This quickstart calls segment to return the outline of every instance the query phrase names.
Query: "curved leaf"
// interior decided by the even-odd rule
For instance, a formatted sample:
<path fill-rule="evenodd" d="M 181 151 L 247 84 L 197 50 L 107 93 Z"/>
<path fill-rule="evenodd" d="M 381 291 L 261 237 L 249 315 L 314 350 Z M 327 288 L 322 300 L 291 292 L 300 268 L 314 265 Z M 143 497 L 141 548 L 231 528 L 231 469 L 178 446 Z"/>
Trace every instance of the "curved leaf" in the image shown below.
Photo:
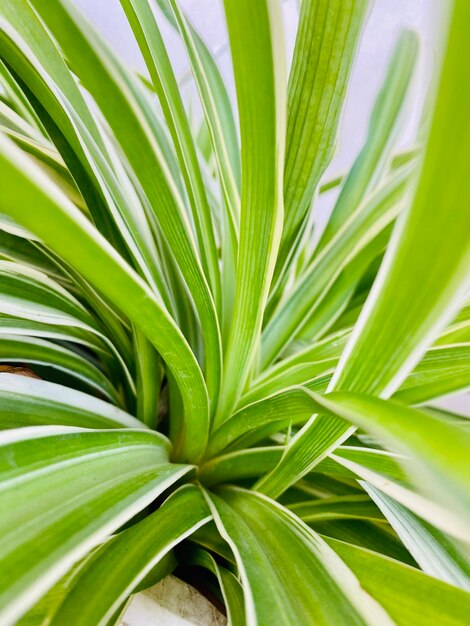
<path fill-rule="evenodd" d="M 204 339 L 206 376 L 210 397 L 216 402 L 220 380 L 221 357 L 220 350 L 220 336 L 214 303 L 198 257 L 185 207 L 155 138 L 146 118 L 128 85 L 130 79 L 124 80 L 115 62 L 110 58 L 102 41 L 68 0 L 52 0 L 45 5 L 41 0 L 33 0 L 32 3 L 58 42 L 81 81 L 92 94 L 116 137 L 147 199 L 152 211 L 150 216 L 156 220 L 185 280 L 198 312 Z"/>
<path fill-rule="evenodd" d="M 145 507 L 174 482 L 189 471 L 189 467 L 168 464 L 168 446 L 161 436 L 145 431 L 89 431 L 45 426 L 0 433 L 0 499 L 2 512 L 0 550 L 1 571 L 0 614 L 3 624 L 12 623 L 25 612 L 78 560 L 103 539 Z"/>
<path fill-rule="evenodd" d="M 27 363 L 39 365 L 45 365 L 59 370 L 85 383 L 96 391 L 100 392 L 115 403 L 119 405 L 121 401 L 119 394 L 105 375 L 90 359 L 62 346 L 40 339 L 26 336 L 2 335 L 0 331 L 0 362 L 15 363 Z"/>
<path fill-rule="evenodd" d="M 316 623 L 338 626 L 342 624 L 393 624 L 387 614 L 360 586 L 353 574 L 320 537 L 286 509 L 264 497 L 244 490 L 226 488 L 216 496 L 210 495 L 210 505 L 219 531 L 229 544 L 236 558 L 244 588 L 246 608 L 247 624 L 260 626 L 278 623 L 289 625 Z"/>
<path fill-rule="evenodd" d="M 456 0 L 454 7 L 448 47 L 440 82 L 440 87 L 424 163 L 414 202 L 397 223 L 379 272 L 328 389 L 353 390 L 387 397 L 393 394 L 419 361 L 438 333 L 463 305 L 470 282 L 470 217 L 467 208 L 470 203 L 470 184 L 464 164 L 470 159 L 470 127 L 466 122 L 470 96 L 470 88 L 467 83 L 462 91 L 460 71 L 464 50 L 470 49 L 467 28 L 470 23 L 470 6 L 462 0 Z M 342 443 L 353 430 L 348 424 L 331 416 L 313 417 L 292 442 L 292 447 L 280 463 L 279 472 L 283 474 L 286 462 L 307 472 L 330 451 Z M 442 155 L 451 146 L 452 157 L 442 162 Z M 437 255 L 436 249 L 445 249 L 447 254 Z M 290 471 L 291 477 L 303 475 Z M 431 211 L 434 219 L 428 219 Z"/>
<path fill-rule="evenodd" d="M 439 418 L 394 402 L 381 400 L 362 394 L 334 392 L 323 397 L 311 391 L 304 391 L 312 400 L 312 410 L 323 413 L 328 413 L 366 429 L 386 441 L 389 446 L 410 455 L 403 458 L 405 469 L 409 469 L 411 464 L 410 478 L 421 486 L 422 490 L 440 503 L 450 507 L 449 515 L 454 516 L 457 523 L 455 532 L 459 538 L 469 538 L 463 519 L 468 519 L 470 507 L 468 484 L 470 477 L 470 467 L 468 460 L 470 453 L 470 434 Z M 310 467 L 310 459 L 316 456 L 324 444 L 317 434 L 310 431 L 310 437 L 306 437 L 302 429 L 286 449 L 283 459 L 274 471 L 258 483 L 257 488 L 269 494 L 280 494 Z M 301 458 L 298 452 L 300 446 L 306 455 Z"/>
<path fill-rule="evenodd" d="M 398 626 L 434 626 L 438 624 L 445 626 L 462 626 L 466 624 L 470 607 L 470 594 L 426 575 L 416 569 L 394 560 L 335 539 L 325 538 L 326 542 L 334 549 L 358 578 L 364 589 L 383 605 Z"/>
<path fill-rule="evenodd" d="M 68 624 L 88 626 L 92 624 L 105 626 L 116 611 L 145 577 L 168 553 L 175 546 L 210 519 L 210 512 L 202 494 L 196 487 L 187 485 L 175 492 L 159 509 L 136 524 L 120 533 L 102 546 L 85 564 L 77 573 L 68 588 L 66 597 L 50 622 L 53 626 Z M 109 577 L 111 570 L 115 574 Z"/>
<path fill-rule="evenodd" d="M 59 425 L 89 428 L 144 428 L 143 424 L 127 413 L 109 403 L 77 390 L 50 382 L 7 373 L 0 373 L 0 428 L 4 429 L 38 425 Z"/>
<path fill-rule="evenodd" d="M 236 85 L 240 121 L 242 172 L 242 187 L 240 229 L 233 322 L 231 326 L 224 361 L 224 373 L 220 404 L 215 423 L 224 421 L 237 401 L 255 355 L 261 327 L 264 306 L 267 298 L 279 241 L 283 207 L 280 173 L 284 156 L 284 100 L 283 65 L 278 48 L 282 45 L 279 8 L 273 0 L 264 0 L 254 3 L 249 0 L 225 0 L 225 6 Z"/>
<path fill-rule="evenodd" d="M 168 313 L 151 291 L 73 205 L 34 166 L 23 154 L 3 138 L 0 142 L 0 180 L 4 189 L 0 201 L 1 210 L 29 226 L 53 249 L 71 264 L 123 312 L 153 344 L 166 362 L 180 388 L 186 408 L 184 429 L 179 434 L 177 445 L 178 454 L 183 458 L 198 458 L 205 448 L 209 424 L 207 392 L 202 375 L 194 356 L 180 331 Z M 39 209 L 34 212 L 29 211 L 32 201 Z"/>

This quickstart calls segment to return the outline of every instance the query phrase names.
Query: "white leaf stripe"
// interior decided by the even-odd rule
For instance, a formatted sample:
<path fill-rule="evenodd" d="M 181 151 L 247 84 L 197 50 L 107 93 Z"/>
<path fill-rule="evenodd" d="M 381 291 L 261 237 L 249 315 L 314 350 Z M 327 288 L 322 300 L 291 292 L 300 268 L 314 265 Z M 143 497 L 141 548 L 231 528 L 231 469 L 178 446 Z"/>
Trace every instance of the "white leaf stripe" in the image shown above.
<path fill-rule="evenodd" d="M 229 544 L 236 558 L 244 588 L 247 620 L 249 626 L 268 624 L 277 619 L 284 624 L 306 623 L 313 620 L 333 624 L 393 624 L 386 612 L 367 594 L 362 590 L 357 580 L 341 560 L 329 549 L 324 541 L 288 510 L 269 499 L 255 493 L 233 488 L 220 491 L 217 496 L 207 496 L 219 531 Z M 294 558 L 298 566 L 286 576 L 281 565 Z M 329 598 L 336 598 L 328 607 L 322 601 L 327 588 Z"/>
<path fill-rule="evenodd" d="M 15 215 L 23 223 L 30 223 L 46 243 L 50 243 L 52 248 L 70 263 L 134 322 L 156 347 L 179 383 L 187 410 L 187 428 L 197 428 L 195 438 L 187 431 L 180 433 L 180 445 L 184 455 L 199 457 L 205 447 L 208 427 L 208 403 L 206 387 L 194 356 L 177 326 L 149 289 L 69 201 L 34 167 L 32 163 L 6 140 L 0 140 L 0 179 L 9 181 L 14 198 L 9 198 L 7 193 L 3 194 L 0 201 L 1 209 Z M 39 213 L 28 212 L 31 194 L 41 200 Z M 12 191 L 11 180 L 16 180 L 18 184 Z M 96 267 L 107 268 L 106 272 L 97 271 Z"/>
<path fill-rule="evenodd" d="M 165 450 L 161 448 L 160 438 L 147 433 L 129 432 L 125 437 L 129 443 L 112 452 L 118 440 L 124 444 L 122 431 L 115 434 L 86 431 L 41 437 L 42 428 L 36 438 L 7 442 L 0 436 L 0 461 L 5 479 L 13 473 L 17 475 L 17 481 L 10 481 L 10 488 L 2 481 L 3 488 L 0 494 L 4 514 L 2 518 L 1 618 L 4 623 L 12 623 L 41 597 L 73 564 L 108 535 L 152 501 L 155 497 L 186 472 L 188 468 L 165 464 Z M 28 472 L 33 459 L 39 452 L 44 469 L 40 475 Z M 70 454 L 69 441 L 79 455 L 65 467 L 60 461 L 60 449 L 64 455 Z M 23 463 L 8 472 L 4 468 L 10 466 L 12 457 Z M 87 456 L 87 448 L 91 443 L 92 456 Z M 22 471 L 25 480 L 18 482 Z"/>
<path fill-rule="evenodd" d="M 224 360 L 224 375 L 220 403 L 215 422 L 223 421 L 236 403 L 252 364 L 260 333 L 264 306 L 267 298 L 279 241 L 283 210 L 280 172 L 284 158 L 285 90 L 280 46 L 281 39 L 279 8 L 274 0 L 262 0 L 256 4 L 243 0 L 226 0 L 225 7 L 233 60 L 240 120 L 242 169 L 242 187 L 240 231 L 233 319 Z"/>
<path fill-rule="evenodd" d="M 14 374 L 2 373 L 0 377 L 0 428 L 23 425 L 22 423 L 31 425 L 52 423 L 90 428 L 104 428 L 115 427 L 144 428 L 143 424 L 130 415 L 113 405 L 88 394 L 54 383 L 42 380 L 38 380 Z"/>

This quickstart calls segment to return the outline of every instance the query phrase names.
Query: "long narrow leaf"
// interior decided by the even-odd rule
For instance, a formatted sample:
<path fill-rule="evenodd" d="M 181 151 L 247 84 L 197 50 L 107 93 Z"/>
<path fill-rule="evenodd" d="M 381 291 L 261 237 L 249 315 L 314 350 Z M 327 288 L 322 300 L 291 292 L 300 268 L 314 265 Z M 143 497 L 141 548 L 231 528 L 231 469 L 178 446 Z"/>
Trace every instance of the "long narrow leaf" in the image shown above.
<path fill-rule="evenodd" d="M 206 388 L 199 368 L 192 353 L 179 330 L 167 312 L 147 287 L 81 214 L 34 166 L 18 149 L 5 140 L 0 140 L 0 180 L 4 190 L 0 202 L 1 210 L 26 224 L 58 253 L 69 262 L 125 313 L 156 347 L 172 372 L 180 387 L 186 409 L 185 431 L 179 434 L 178 453 L 181 457 L 196 458 L 201 455 L 205 447 L 208 430 L 208 405 Z M 31 201 L 36 204 L 38 211 L 30 212 Z"/>
<path fill-rule="evenodd" d="M 413 469 L 413 479 L 430 498 L 450 508 L 449 514 L 457 520 L 461 515 L 463 520 L 468 518 L 469 508 L 468 482 L 470 478 L 468 459 L 470 452 L 470 434 L 436 416 L 412 409 L 391 401 L 380 400 L 363 394 L 334 392 L 323 397 L 313 392 L 305 391 L 312 399 L 312 411 L 329 413 L 360 426 L 386 441 L 392 447 L 408 455 L 404 460 L 405 470 L 411 462 Z M 293 477 L 305 474 L 312 457 L 322 458 L 318 451 L 323 449 L 323 443 L 314 436 L 310 438 L 304 436 L 296 439 L 293 445 L 287 447 L 283 459 L 274 472 L 258 484 L 258 488 L 269 494 L 273 493 L 277 495 L 283 491 L 286 485 L 293 484 Z M 461 521 L 457 534 L 469 537 Z M 305 453 L 302 459 L 298 453 L 300 445 Z"/>
<path fill-rule="evenodd" d="M 466 590 L 470 592 L 470 564 L 460 547 L 447 536 L 421 520 L 405 508 L 372 486 L 362 483 L 370 497 L 384 513 L 392 526 L 423 571 L 434 577 Z"/>
<path fill-rule="evenodd" d="M 284 155 L 284 133 L 285 99 L 280 51 L 276 49 L 281 41 L 279 8 L 273 0 L 262 0 L 256 3 L 245 0 L 226 0 L 225 5 L 237 90 L 242 148 L 242 190 L 239 252 L 237 265 L 236 292 L 233 316 L 224 363 L 224 379 L 217 421 L 223 421 L 238 399 L 254 357 L 262 322 L 263 308 L 267 298 L 279 241 L 282 213 L 281 169 Z"/>
<path fill-rule="evenodd" d="M 185 180 L 197 233 L 202 263 L 212 287 L 215 301 L 218 302 L 220 298 L 220 276 L 215 238 L 209 205 L 194 143 L 176 79 L 159 29 L 150 5 L 146 0 L 120 0 L 135 34 L 161 104 L 174 143 Z"/>
<path fill-rule="evenodd" d="M 398 626 L 435 626 L 439 624 L 443 626 L 464 626 L 467 622 L 470 609 L 470 594 L 426 575 L 416 569 L 371 551 L 363 549 L 335 539 L 326 538 L 327 543 L 333 548 L 357 576 L 361 584 L 388 612 Z"/>
<path fill-rule="evenodd" d="M 201 266 L 184 205 L 149 125 L 135 98 L 98 36 L 68 0 L 53 0 L 46 4 L 41 0 L 32 0 L 34 5 L 54 35 L 81 80 L 93 95 L 123 150 L 147 198 L 159 226 L 189 288 L 199 314 L 205 346 L 205 362 L 207 383 L 211 399 L 216 402 L 220 380 L 221 357 L 220 348 L 220 336 L 214 303 Z"/>
<path fill-rule="evenodd" d="M 196 487 L 187 485 L 176 492 L 158 510 L 133 526 L 114 537 L 100 548 L 77 574 L 69 585 L 66 597 L 51 621 L 51 625 L 60 626 L 73 623 L 75 626 L 106 625 L 115 612 L 145 577 L 167 554 L 175 546 L 210 519 L 210 512 L 202 494 Z M 108 575 L 110 571 L 116 572 L 112 577 Z"/>
<path fill-rule="evenodd" d="M 236 558 L 244 588 L 247 620 L 249 626 L 279 623 L 296 625 L 315 622 L 337 626 L 341 624 L 392 624 L 385 612 L 359 585 L 352 573 L 319 536 L 286 509 L 264 497 L 242 490 L 232 488 L 223 490 L 216 496 L 210 496 L 210 503 L 219 531 L 229 544 Z"/>
<path fill-rule="evenodd" d="M 104 538 L 141 510 L 169 486 L 188 471 L 189 467 L 168 464 L 168 447 L 160 436 L 145 431 L 89 431 L 60 428 L 37 427 L 2 434 L 0 441 L 0 465 L 1 469 L 0 496 L 2 512 L 1 527 L 1 574 L 0 615 L 3 623 L 11 624 L 32 606 L 71 566 Z"/>
<path fill-rule="evenodd" d="M 368 5 L 368 0 L 308 0 L 302 3 L 291 71 L 289 77 L 284 188 L 285 213 L 283 231 L 274 279 L 275 284 L 296 246 L 317 185 L 332 156 L 338 124 L 355 55 Z"/>
<path fill-rule="evenodd" d="M 4 429 L 38 425 L 56 425 L 73 426 L 87 428 L 143 428 L 143 424 L 133 417 L 112 404 L 71 388 L 45 381 L 8 373 L 0 373 L 0 428 Z"/>
<path fill-rule="evenodd" d="M 348 389 L 389 397 L 410 373 L 439 332 L 461 307 L 470 282 L 470 215 L 467 208 L 470 203 L 470 187 L 464 163 L 470 159 L 470 129 L 466 122 L 470 96 L 470 88 L 462 89 L 460 74 L 462 53 L 470 44 L 465 30 L 470 23 L 470 6 L 463 0 L 456 0 L 445 61 L 424 165 L 413 205 L 402 217 L 397 224 L 379 273 L 330 385 L 330 389 Z M 327 452 L 341 443 L 351 431 L 347 424 L 333 417 L 313 417 L 293 441 L 289 457 L 295 465 L 300 458 L 306 459 L 305 472 L 314 466 Z M 443 162 L 442 155 L 452 145 L 452 157 Z M 447 251 L 444 256 L 435 253 L 442 245 Z M 316 451 L 307 450 L 314 440 Z M 284 460 L 279 471 L 283 472 Z"/>

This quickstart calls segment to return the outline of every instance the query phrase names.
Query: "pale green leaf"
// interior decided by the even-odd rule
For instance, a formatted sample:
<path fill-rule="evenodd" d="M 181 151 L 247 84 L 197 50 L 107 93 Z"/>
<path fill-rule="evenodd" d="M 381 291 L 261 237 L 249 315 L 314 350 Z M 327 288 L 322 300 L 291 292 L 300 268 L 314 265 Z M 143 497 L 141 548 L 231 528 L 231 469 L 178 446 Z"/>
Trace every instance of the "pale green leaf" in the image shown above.
<path fill-rule="evenodd" d="M 332 156 L 336 138 L 337 129 L 349 79 L 368 4 L 367 0 L 306 0 L 302 3 L 288 89 L 288 111 L 286 135 L 286 150 L 284 180 L 284 195 L 285 209 L 284 224 L 274 281 L 281 276 L 286 264 L 294 252 L 317 186 Z"/>
<path fill-rule="evenodd" d="M 216 400 L 219 386 L 221 361 L 219 332 L 214 303 L 200 262 L 184 205 L 158 144 L 133 92 L 128 86 L 131 77 L 124 78 L 98 36 L 68 0 L 53 0 L 46 5 L 40 0 L 32 0 L 34 5 L 57 40 L 80 79 L 93 96 L 111 128 L 148 200 L 152 212 L 148 217 L 156 220 L 186 282 L 199 314 L 205 346 L 205 362 L 207 383 L 211 399 Z"/>
<path fill-rule="evenodd" d="M 218 530 L 229 544 L 237 561 L 245 595 L 247 624 L 263 626 L 278 623 L 295 626 L 299 624 L 317 623 L 338 626 L 342 624 L 393 624 L 387 614 L 360 586 L 353 574 L 320 537 L 285 508 L 268 499 L 252 492 L 227 487 L 216 495 L 208 496 Z"/>
<path fill-rule="evenodd" d="M 0 330 L 0 362 L 7 363 L 27 363 L 33 365 L 38 365 L 50 367 L 61 371 L 83 382 L 89 387 L 105 396 L 119 406 L 122 402 L 119 394 L 107 377 L 88 356 L 45 340 L 22 335 L 2 335 Z"/>
<path fill-rule="evenodd" d="M 0 429 L 39 425 L 59 425 L 89 428 L 144 428 L 143 424 L 127 413 L 109 403 L 77 390 L 50 382 L 13 374 L 0 373 Z"/>
<path fill-rule="evenodd" d="M 69 585 L 65 599 L 51 621 L 51 625 L 58 626 L 65 624 L 106 626 L 114 613 L 144 579 L 173 548 L 210 519 L 210 512 L 202 494 L 196 487 L 187 485 L 175 492 L 159 509 L 141 521 L 120 533 L 102 546 L 82 567 Z"/>
<path fill-rule="evenodd" d="M 389 446 L 406 454 L 403 460 L 405 469 L 409 470 L 410 479 L 419 485 L 423 491 L 440 504 L 449 507 L 449 514 L 457 523 L 455 534 L 460 538 L 469 536 L 462 519 L 468 519 L 469 504 L 468 483 L 470 476 L 468 457 L 470 453 L 470 434 L 440 418 L 394 402 L 381 400 L 362 394 L 334 392 L 323 397 L 310 391 L 304 391 L 312 400 L 312 411 L 333 414 L 337 419 L 346 420 L 371 432 L 384 440 Z M 286 449 L 282 461 L 273 472 L 258 483 L 257 488 L 266 493 L 279 495 L 286 487 L 294 482 L 294 477 L 304 475 L 312 457 L 323 458 L 318 453 L 324 444 L 314 435 L 305 436 L 305 431 L 301 431 Z M 298 453 L 299 448 L 303 448 L 304 454 L 301 458 Z"/>
<path fill-rule="evenodd" d="M 365 519 L 376 522 L 384 522 L 385 520 L 377 506 L 371 500 L 368 496 L 358 495 L 331 497 L 298 502 L 288 506 L 289 510 L 305 522 L 310 523 L 316 521 L 335 519 Z"/>
<path fill-rule="evenodd" d="M 368 190 L 373 187 L 386 165 L 397 131 L 416 62 L 419 41 L 416 34 L 411 31 L 404 31 L 398 39 L 388 67 L 387 72 L 371 113 L 366 141 L 342 186 L 341 191 L 318 246 L 318 252 L 330 241 L 361 202 Z"/>
<path fill-rule="evenodd" d="M 145 0 L 120 0 L 143 55 L 156 92 L 158 96 L 174 143 L 189 199 L 196 229 L 202 263 L 213 292 L 215 301 L 220 302 L 220 273 L 218 265 L 218 258 L 210 208 L 191 131 L 178 86 L 158 25 L 149 3 Z"/>
<path fill-rule="evenodd" d="M 421 176 L 412 207 L 402 215 L 396 226 L 378 275 L 329 387 L 359 391 L 388 397 L 393 393 L 417 364 L 438 333 L 461 307 L 469 286 L 470 248 L 470 190 L 465 164 L 470 159 L 470 128 L 466 122 L 470 91 L 467 84 L 462 88 L 460 69 L 462 53 L 468 46 L 466 28 L 470 21 L 470 11 L 467 3 L 456 0 L 449 39 L 432 126 Z M 298 464 L 306 473 L 329 451 L 341 443 L 352 430 L 347 424 L 330 416 L 311 419 L 286 455 L 280 463 L 279 472 L 283 473 L 286 463 Z M 451 153 L 451 158 L 442 161 L 443 152 Z M 436 254 L 437 249 L 445 249 L 447 254 Z M 288 471 L 292 481 L 295 472 Z"/>
<path fill-rule="evenodd" d="M 0 616 L 3 624 L 11 624 L 24 613 L 82 557 L 93 547 L 150 503 L 163 491 L 187 472 L 191 467 L 168 464 L 168 447 L 161 436 L 146 431 L 92 431 L 68 429 L 61 427 L 36 427 L 1 433 L 0 439 L 0 498 L 2 511 L 0 548 L 1 572 Z"/>
<path fill-rule="evenodd" d="M 410 181 L 410 170 L 406 168 L 395 173 L 373 192 L 347 219 L 329 243 L 313 261 L 302 275 L 285 301 L 281 301 L 265 328 L 262 337 L 262 367 L 268 366 L 293 337 L 301 330 L 313 308 L 318 306 L 346 264 L 356 255 L 396 218 L 407 199 Z"/>
<path fill-rule="evenodd" d="M 443 581 L 461 588 L 470 591 L 470 564 L 461 546 L 457 545 L 453 540 L 418 518 L 404 507 L 372 486 L 366 483 L 362 483 L 367 492 L 383 513 L 411 554 L 424 572 Z"/>
<path fill-rule="evenodd" d="M 362 549 L 344 542 L 326 538 L 327 543 L 334 549 L 358 578 L 362 587 L 372 595 L 389 613 L 391 617 L 398 626 L 466 626 L 470 609 L 470 594 L 433 578 L 409 566 L 371 551 Z"/>
<path fill-rule="evenodd" d="M 260 333 L 264 306 L 267 298 L 279 240 L 283 209 L 280 173 L 284 156 L 285 91 L 283 71 L 279 8 L 274 0 L 262 0 L 256 3 L 245 0 L 226 0 L 225 6 L 237 92 L 241 134 L 242 184 L 240 230 L 240 242 L 238 254 L 234 310 L 224 362 L 224 375 L 219 409 L 215 423 L 223 422 L 237 401 L 255 355 Z"/>
<path fill-rule="evenodd" d="M 409 375 L 394 395 L 395 398 L 407 404 L 420 404 L 453 393 L 466 391 L 470 386 L 470 344 L 460 344 L 448 346 L 444 345 L 431 348 Z"/>
<path fill-rule="evenodd" d="M 206 550 L 196 549 L 191 553 L 189 561 L 191 565 L 196 565 L 208 569 L 217 577 L 227 611 L 227 620 L 228 626 L 246 626 L 244 599 L 243 596 L 243 589 L 237 577 L 231 571 L 220 565 L 216 559 Z"/>
<path fill-rule="evenodd" d="M 203 378 L 194 356 L 179 330 L 167 312 L 150 290 L 70 202 L 12 144 L 3 139 L 0 143 L 0 180 L 4 189 L 0 201 L 0 208 L 37 232 L 46 243 L 71 264 L 125 314 L 155 346 L 169 367 L 180 387 L 186 407 L 185 431 L 179 433 L 178 452 L 182 457 L 193 458 L 200 456 L 205 448 L 208 428 L 208 406 L 207 393 Z M 35 212 L 28 211 L 33 200 L 38 208 Z"/>

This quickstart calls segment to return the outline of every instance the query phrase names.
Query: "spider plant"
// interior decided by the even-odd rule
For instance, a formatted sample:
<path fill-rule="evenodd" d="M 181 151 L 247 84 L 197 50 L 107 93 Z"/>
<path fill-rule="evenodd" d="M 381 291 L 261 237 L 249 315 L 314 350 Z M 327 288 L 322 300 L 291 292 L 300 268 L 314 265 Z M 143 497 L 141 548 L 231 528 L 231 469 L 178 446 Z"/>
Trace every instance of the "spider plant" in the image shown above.
<path fill-rule="evenodd" d="M 0 507 L 0 624 L 92 625 L 118 624 L 131 595 L 171 573 L 195 581 L 225 608 L 231 625 L 465 625 L 470 614 L 470 436 L 466 417 L 437 407 L 434 400 L 470 387 L 470 79 L 470 2 L 450 1 L 446 45 L 418 145 L 399 153 L 395 146 L 420 45 L 414 32 L 401 33 L 372 111 L 366 139 L 350 171 L 333 181 L 324 177 L 334 151 L 344 99 L 368 9 L 368 0 L 302 0 L 292 65 L 286 68 L 280 0 L 224 0 L 236 93 L 236 112 L 213 56 L 175 0 L 120 0 L 149 72 L 144 77 L 129 68 L 77 10 L 72 0 L 1 0 L 0 221 Z M 184 43 L 202 111 L 200 123 L 189 114 L 160 31 L 167 19 Z M 335 202 L 325 229 L 319 229 L 317 217 L 328 194 Z"/>

